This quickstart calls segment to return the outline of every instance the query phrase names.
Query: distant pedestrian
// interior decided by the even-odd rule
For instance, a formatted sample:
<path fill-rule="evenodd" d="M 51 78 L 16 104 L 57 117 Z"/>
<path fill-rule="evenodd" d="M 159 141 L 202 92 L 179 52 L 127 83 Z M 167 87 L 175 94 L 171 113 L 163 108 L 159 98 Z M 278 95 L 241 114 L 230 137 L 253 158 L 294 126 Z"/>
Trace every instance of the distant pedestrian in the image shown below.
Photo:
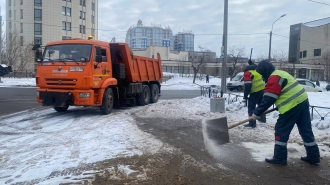
<path fill-rule="evenodd" d="M 320 86 L 319 80 L 317 78 L 316 83 L 317 84 L 315 85 Z"/>
<path fill-rule="evenodd" d="M 209 83 L 209 75 L 206 75 L 206 83 Z"/>

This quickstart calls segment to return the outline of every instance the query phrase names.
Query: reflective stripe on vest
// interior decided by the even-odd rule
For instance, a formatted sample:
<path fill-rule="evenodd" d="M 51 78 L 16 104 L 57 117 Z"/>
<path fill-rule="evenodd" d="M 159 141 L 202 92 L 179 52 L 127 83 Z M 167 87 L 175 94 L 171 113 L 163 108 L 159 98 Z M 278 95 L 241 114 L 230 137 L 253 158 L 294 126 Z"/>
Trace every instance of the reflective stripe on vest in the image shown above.
<path fill-rule="evenodd" d="M 282 114 L 283 114 L 290 110 L 300 103 L 304 101 L 308 98 L 308 96 L 303 87 L 297 82 L 296 81 L 293 76 L 286 72 L 281 70 L 276 70 L 270 75 L 272 76 L 276 75 L 287 80 L 287 84 L 282 90 L 278 98 L 275 103 L 281 115 Z"/>
<path fill-rule="evenodd" d="M 251 72 L 254 77 L 252 81 L 252 85 L 250 93 L 252 93 L 260 91 L 265 89 L 265 84 L 263 80 L 261 75 L 257 72 L 255 71 L 257 70 L 249 70 L 250 74 Z"/>

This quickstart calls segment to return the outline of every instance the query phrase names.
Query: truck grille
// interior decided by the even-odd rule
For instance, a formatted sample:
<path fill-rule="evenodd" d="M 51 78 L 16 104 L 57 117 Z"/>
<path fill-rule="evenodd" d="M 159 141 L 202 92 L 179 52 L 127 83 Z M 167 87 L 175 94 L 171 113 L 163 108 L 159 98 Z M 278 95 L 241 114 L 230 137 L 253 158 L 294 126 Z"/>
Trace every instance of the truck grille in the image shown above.
<path fill-rule="evenodd" d="M 48 78 L 50 79 L 45 79 L 47 86 L 75 86 L 77 82 L 77 79 L 52 79 Z"/>

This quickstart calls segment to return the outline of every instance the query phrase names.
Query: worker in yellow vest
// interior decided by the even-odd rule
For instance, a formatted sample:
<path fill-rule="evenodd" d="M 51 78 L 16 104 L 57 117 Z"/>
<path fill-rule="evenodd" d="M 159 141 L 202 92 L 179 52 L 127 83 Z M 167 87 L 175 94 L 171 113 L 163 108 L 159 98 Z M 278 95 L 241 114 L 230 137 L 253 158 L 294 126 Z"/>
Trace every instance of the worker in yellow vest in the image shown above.
<path fill-rule="evenodd" d="M 256 120 L 266 110 L 275 103 L 276 106 L 280 114 L 275 126 L 275 144 L 273 157 L 264 159 L 267 163 L 286 165 L 287 163 L 287 144 L 291 131 L 296 123 L 299 131 L 299 132 L 303 140 L 307 155 L 300 160 L 314 164 L 320 163 L 320 155 L 318 146 L 315 141 L 310 118 L 308 96 L 303 87 L 297 82 L 293 76 L 286 72 L 281 70 L 275 70 L 275 67 L 265 59 L 258 64 L 256 71 L 261 74 L 266 84 L 262 101 L 254 111 L 252 118 Z"/>
<path fill-rule="evenodd" d="M 256 66 L 253 62 L 249 60 L 249 64 L 246 68 L 244 72 L 244 78 L 243 76 L 244 82 L 244 102 L 247 102 L 248 112 L 249 117 L 251 117 L 256 107 L 256 105 L 260 104 L 263 97 L 263 92 L 265 88 L 265 84 L 263 80 L 261 75 L 256 71 Z M 256 120 L 252 120 L 247 124 L 243 126 L 248 127 L 255 128 L 256 126 Z M 257 120 L 265 123 L 266 121 L 266 116 L 262 116 Z"/>

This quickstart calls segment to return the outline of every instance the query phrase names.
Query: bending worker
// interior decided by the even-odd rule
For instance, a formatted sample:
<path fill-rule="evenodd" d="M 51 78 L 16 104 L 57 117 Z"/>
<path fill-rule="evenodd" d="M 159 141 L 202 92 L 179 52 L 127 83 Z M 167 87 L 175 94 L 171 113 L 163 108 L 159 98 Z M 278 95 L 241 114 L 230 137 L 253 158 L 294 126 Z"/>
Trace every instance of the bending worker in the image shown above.
<path fill-rule="evenodd" d="M 256 120 L 257 118 L 273 104 L 275 104 L 280 114 L 275 126 L 275 144 L 273 157 L 264 159 L 269 163 L 287 165 L 287 144 L 291 131 L 296 123 L 299 131 L 299 132 L 303 140 L 307 155 L 300 160 L 314 164 L 320 163 L 320 155 L 318 145 L 316 144 L 312 130 L 310 117 L 308 96 L 303 87 L 297 82 L 293 76 L 286 72 L 281 70 L 275 70 L 274 66 L 266 60 L 264 60 L 259 63 L 256 70 L 260 73 L 267 84 L 264 93 L 262 101 L 254 111 L 252 118 Z"/>
<path fill-rule="evenodd" d="M 250 60 L 249 59 L 249 64 L 246 68 L 244 72 L 244 101 L 247 102 L 248 110 L 248 116 L 252 116 L 253 113 L 256 106 L 260 104 L 263 97 L 265 86 L 264 82 L 261 75 L 256 71 L 256 65 Z M 255 128 L 256 126 L 256 120 L 252 120 L 247 124 L 243 126 L 248 127 Z M 262 122 L 266 123 L 266 116 L 264 115 L 257 120 Z"/>

